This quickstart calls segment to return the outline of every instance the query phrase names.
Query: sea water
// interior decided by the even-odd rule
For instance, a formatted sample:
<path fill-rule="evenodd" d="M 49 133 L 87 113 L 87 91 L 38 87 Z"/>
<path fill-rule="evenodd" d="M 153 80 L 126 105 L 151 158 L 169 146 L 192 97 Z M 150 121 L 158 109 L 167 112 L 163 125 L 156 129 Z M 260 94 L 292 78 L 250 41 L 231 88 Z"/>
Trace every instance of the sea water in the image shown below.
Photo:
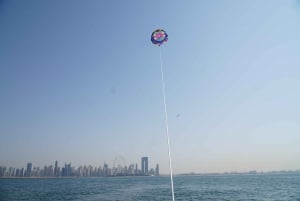
<path fill-rule="evenodd" d="M 160 176 L 158 177 L 120 177 L 86 178 L 50 178 L 39 179 L 35 178 L 9 179 L 0 179 L 0 201 L 60 201 L 64 200 L 75 201 L 165 201 L 172 200 L 170 186 L 170 178 L 166 176 Z M 196 200 L 207 201 L 281 201 L 300 201 L 300 174 L 242 174 L 187 176 L 174 176 L 175 200 L 188 201 Z"/>

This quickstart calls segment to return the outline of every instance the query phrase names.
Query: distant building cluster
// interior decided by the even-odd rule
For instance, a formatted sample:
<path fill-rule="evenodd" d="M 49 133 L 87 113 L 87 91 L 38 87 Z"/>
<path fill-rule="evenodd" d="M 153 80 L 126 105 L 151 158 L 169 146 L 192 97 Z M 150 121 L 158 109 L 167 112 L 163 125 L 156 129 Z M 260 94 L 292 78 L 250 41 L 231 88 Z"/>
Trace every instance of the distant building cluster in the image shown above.
<path fill-rule="evenodd" d="M 106 163 L 101 167 L 94 167 L 90 165 L 88 166 L 80 166 L 77 168 L 70 165 L 72 164 L 65 164 L 61 167 L 58 166 L 58 161 L 55 161 L 54 165 L 46 166 L 43 168 L 38 167 L 34 167 L 32 163 L 27 163 L 26 168 L 17 168 L 11 167 L 7 168 L 4 166 L 0 166 L 0 177 L 102 177 L 125 176 L 148 176 L 152 175 L 159 176 L 159 164 L 154 168 L 149 169 L 148 164 L 148 157 L 141 157 L 141 169 L 138 168 L 138 164 L 130 164 L 128 167 L 124 164 L 114 164 L 114 167 L 110 168 Z"/>

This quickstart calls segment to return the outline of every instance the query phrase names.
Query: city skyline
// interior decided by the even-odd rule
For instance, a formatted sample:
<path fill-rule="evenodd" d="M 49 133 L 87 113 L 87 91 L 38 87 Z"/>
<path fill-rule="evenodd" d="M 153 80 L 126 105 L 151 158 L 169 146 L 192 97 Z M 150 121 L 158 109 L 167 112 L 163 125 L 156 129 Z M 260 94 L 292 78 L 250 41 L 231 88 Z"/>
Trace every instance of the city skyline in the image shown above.
<path fill-rule="evenodd" d="M 209 0 L 171 1 L 130 1 L 34 0 L 0 0 L 0 25 L 1 29 L 0 48 L 0 163 L 18 167 L 30 162 L 41 167 L 56 160 L 71 165 L 89 164 L 96 166 L 105 162 L 112 164 L 116 155 L 125 156 L 127 162 L 140 161 L 140 156 L 151 156 L 156 162 L 149 160 L 149 167 L 155 167 L 158 162 L 161 174 L 169 174 L 169 165 L 160 70 L 160 51 L 163 60 L 166 98 L 173 172 L 177 174 L 189 172 L 209 172 L 293 170 L 299 169 L 300 113 L 300 61 L 299 57 L 300 47 L 300 2 L 296 0 L 267 0 L 263 1 L 243 0 L 213 1 Z M 164 29 L 168 35 L 168 42 L 159 47 L 150 42 L 151 33 L 157 29 Z"/>
<path fill-rule="evenodd" d="M 138 164 L 131 164 L 122 168 L 120 172 L 120 167 L 110 167 L 108 164 L 104 163 L 103 166 L 81 165 L 79 167 L 73 166 L 69 163 L 70 164 L 65 163 L 60 167 L 58 165 L 58 161 L 55 161 L 54 165 L 46 165 L 42 168 L 37 166 L 33 166 L 32 162 L 27 163 L 26 168 L 18 168 L 10 166 L 4 166 L 0 165 L 0 178 L 37 177 L 35 178 L 46 177 L 108 177 L 131 176 L 160 176 L 159 164 L 156 164 L 155 168 L 150 168 L 149 174 L 145 174 L 142 169 L 144 168 L 138 169 Z M 174 175 L 216 175 L 225 174 L 223 175 L 232 174 L 272 174 L 295 173 L 299 173 L 300 169 L 296 170 L 283 170 L 261 171 L 254 170 L 239 172 L 240 171 L 220 172 L 209 172 L 205 173 L 197 172 L 191 172 L 176 174 Z M 142 161 L 141 168 L 143 164 Z M 166 174 L 162 174 L 165 175 L 170 175 Z"/>
<path fill-rule="evenodd" d="M 136 163 L 132 163 L 127 165 L 123 164 L 116 163 L 111 167 L 106 162 L 102 165 L 97 166 L 87 165 L 81 165 L 78 167 L 74 166 L 70 163 L 65 163 L 61 166 L 59 165 L 57 159 L 54 163 L 54 165 L 44 165 L 44 167 L 35 166 L 32 162 L 28 162 L 25 169 L 24 167 L 21 168 L 9 166 L 2 166 L 0 163 L 0 177 L 103 177 L 126 176 L 160 176 L 159 165 L 157 163 L 155 167 L 148 167 L 148 157 L 142 157 L 140 166 Z"/>

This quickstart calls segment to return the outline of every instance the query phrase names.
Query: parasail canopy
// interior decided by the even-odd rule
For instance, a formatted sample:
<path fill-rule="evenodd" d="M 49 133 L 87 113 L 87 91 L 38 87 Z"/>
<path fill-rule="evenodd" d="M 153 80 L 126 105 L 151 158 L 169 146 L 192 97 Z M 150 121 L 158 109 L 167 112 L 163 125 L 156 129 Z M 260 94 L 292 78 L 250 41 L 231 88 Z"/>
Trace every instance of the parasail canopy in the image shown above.
<path fill-rule="evenodd" d="M 159 46 L 168 41 L 168 34 L 162 29 L 158 29 L 154 31 L 151 35 L 151 39 L 152 43 Z"/>

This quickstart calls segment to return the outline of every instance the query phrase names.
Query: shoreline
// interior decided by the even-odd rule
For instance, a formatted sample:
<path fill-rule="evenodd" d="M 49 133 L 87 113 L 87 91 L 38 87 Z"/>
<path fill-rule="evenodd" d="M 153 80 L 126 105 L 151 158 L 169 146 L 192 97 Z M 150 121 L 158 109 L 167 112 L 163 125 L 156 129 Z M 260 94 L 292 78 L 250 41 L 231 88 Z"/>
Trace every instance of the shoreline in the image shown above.
<path fill-rule="evenodd" d="M 174 176 L 179 176 L 177 177 L 184 176 L 226 176 L 233 175 L 231 176 L 238 175 L 273 175 L 292 174 L 300 174 L 300 170 L 295 170 L 297 171 L 280 171 L 260 172 L 244 172 L 218 173 L 190 173 L 174 174 Z M 43 177 L 17 177 L 3 176 L 5 177 L 0 177 L 0 179 L 71 179 L 90 178 L 125 178 L 132 177 L 130 178 L 137 177 L 153 177 L 151 176 L 115 176 L 97 177 L 93 176 L 89 177 L 78 176 L 58 177 L 51 177 L 47 176 Z M 160 175 L 158 176 L 152 176 L 155 177 L 167 177 L 171 175 Z"/>

